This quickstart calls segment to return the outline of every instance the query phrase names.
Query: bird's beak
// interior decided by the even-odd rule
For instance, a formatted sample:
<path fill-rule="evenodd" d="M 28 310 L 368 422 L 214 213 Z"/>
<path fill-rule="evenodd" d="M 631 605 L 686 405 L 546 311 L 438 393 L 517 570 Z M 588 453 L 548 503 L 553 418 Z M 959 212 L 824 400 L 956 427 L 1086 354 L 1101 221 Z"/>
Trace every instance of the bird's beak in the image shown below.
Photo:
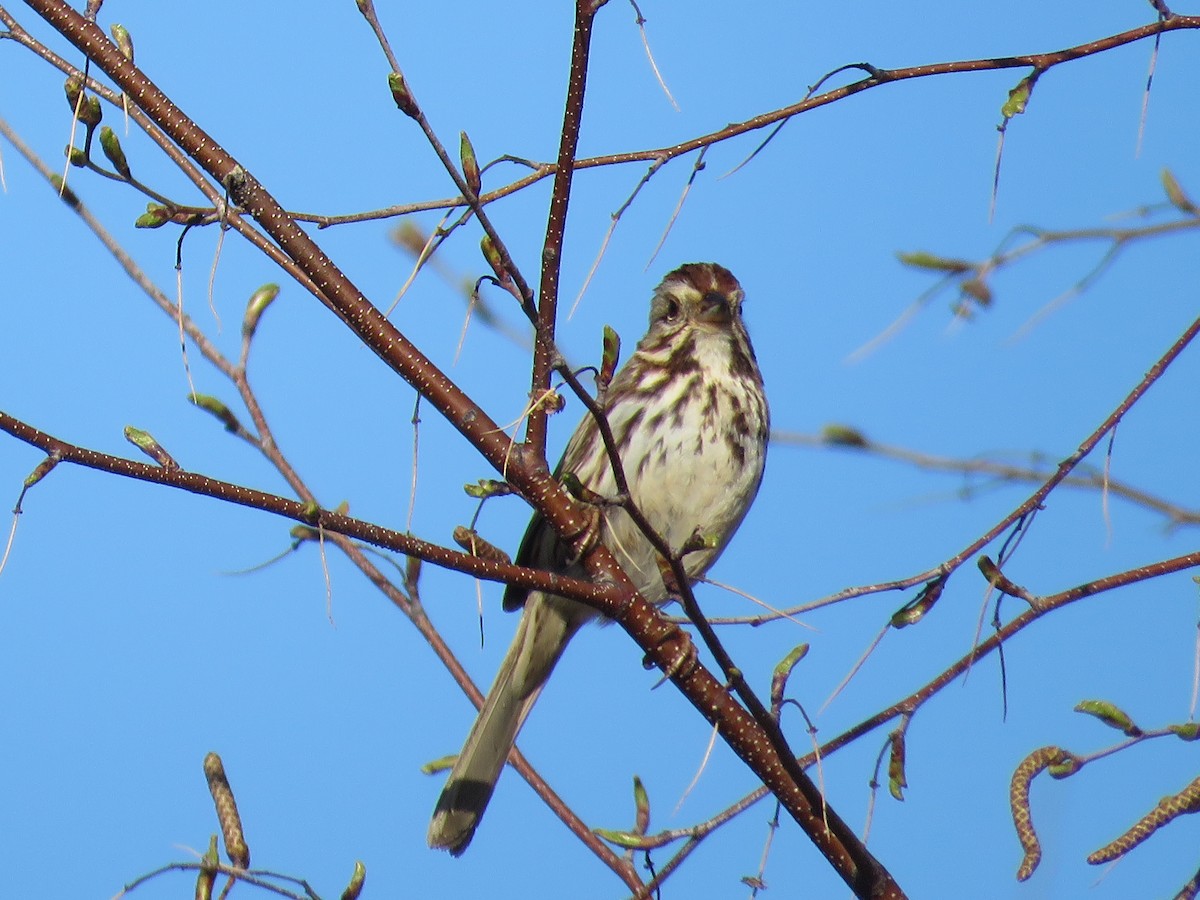
<path fill-rule="evenodd" d="M 716 325 L 729 325 L 733 317 L 733 310 L 729 298 L 723 293 L 716 291 L 708 291 L 701 300 L 698 319 L 701 321 Z"/>

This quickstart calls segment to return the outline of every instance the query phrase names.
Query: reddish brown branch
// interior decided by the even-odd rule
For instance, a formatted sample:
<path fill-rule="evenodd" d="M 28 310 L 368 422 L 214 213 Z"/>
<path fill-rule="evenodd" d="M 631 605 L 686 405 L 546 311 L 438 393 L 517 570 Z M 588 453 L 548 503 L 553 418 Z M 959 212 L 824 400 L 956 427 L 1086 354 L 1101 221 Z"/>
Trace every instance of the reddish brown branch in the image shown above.
<path fill-rule="evenodd" d="M 304 503 L 181 469 L 173 469 L 107 454 L 59 440 L 0 410 L 0 430 L 67 462 L 132 479 L 149 482 L 263 511 L 420 559 L 486 580 L 514 584 L 566 596 L 592 606 L 604 607 L 619 601 L 623 594 L 618 588 L 472 556 L 367 522 Z"/>
<path fill-rule="evenodd" d="M 246 169 L 184 114 L 110 43 L 101 31 L 61 0 L 27 0 L 28 4 L 110 76 L 137 105 L 198 164 L 228 190 L 233 201 L 246 210 L 317 287 L 322 301 L 375 353 L 433 404 L 487 460 L 506 476 L 566 539 L 583 532 L 582 512 L 537 463 L 528 461 L 520 448 L 514 448 L 485 413 L 442 373 L 374 307 Z M 903 896 L 888 874 L 867 854 L 851 831 L 828 812 L 814 785 L 805 778 L 797 785 L 764 731 L 711 674 L 698 664 L 679 669 L 678 660 L 693 658 L 688 637 L 638 596 L 608 550 L 600 543 L 583 558 L 589 574 L 619 586 L 596 596 L 594 604 L 621 623 L 662 671 L 673 672 L 672 679 L 702 714 L 717 725 L 724 739 L 778 798 L 855 892 L 861 896 Z M 475 559 L 474 564 L 498 565 Z"/>
<path fill-rule="evenodd" d="M 1056 471 L 1024 502 L 957 554 L 933 568 L 899 580 L 850 588 L 808 604 L 784 611 L 785 615 L 809 610 L 857 596 L 892 590 L 902 590 L 952 573 L 1022 518 L 1037 510 L 1052 491 L 1065 481 L 1075 468 L 1124 417 L 1200 332 L 1200 318 L 1197 318 L 1154 364 L 1143 378 L 1100 425 L 1079 446 L 1074 453 L 1058 463 Z"/>
<path fill-rule="evenodd" d="M 666 162 L 701 148 L 711 146 L 748 133 L 785 122 L 796 115 L 836 102 L 869 89 L 918 78 L 1029 67 L 1044 71 L 1054 67 L 1170 31 L 1200 29 L 1200 16 L 1173 15 L 1165 19 L 1080 45 L 1048 53 L 936 63 L 893 69 L 883 69 L 864 63 L 841 66 L 839 70 L 858 68 L 871 73 L 866 78 L 799 101 L 674 145 L 576 159 L 573 168 L 577 170 L 639 162 Z M 325 225 L 468 205 L 463 197 L 432 200 L 381 209 L 374 212 L 341 216 L 308 216 L 304 218 Z M 551 163 L 538 163 L 532 172 L 480 197 L 480 202 L 485 205 L 520 191 L 554 174 L 557 167 Z"/>
<path fill-rule="evenodd" d="M 583 111 L 593 22 L 597 9 L 604 4 L 590 0 L 576 0 L 574 34 L 562 128 L 541 262 L 541 273 L 538 302 L 537 339 L 534 346 L 531 397 L 538 398 L 549 389 L 551 374 L 557 361 L 553 343 L 556 332 L 559 285 L 566 220 Z M 542 403 L 533 403 L 528 418 L 525 444 L 533 455 L 545 456 L 547 413 Z"/>
<path fill-rule="evenodd" d="M 111 43 L 101 31 L 62 0 L 28 0 L 30 6 L 110 76 L 138 107 L 212 177 L 228 188 L 235 203 L 244 208 L 319 290 L 319 299 L 351 328 L 364 344 L 429 400 L 497 470 L 503 472 L 561 533 L 572 534 L 582 531 L 584 518 L 575 504 L 544 471 L 525 466 L 520 448 L 515 449 L 491 418 L 380 313 L 244 167 L 192 121 Z M 611 574 L 616 568 L 610 554 L 600 551 L 595 557 Z"/>
<path fill-rule="evenodd" d="M 1122 572 L 1074 587 L 1056 594 L 1036 598 L 1033 605 L 1011 620 L 917 691 L 834 738 L 820 747 L 820 756 L 825 757 L 899 715 L 910 714 L 956 678 L 967 671 L 982 658 L 996 650 L 1009 639 L 1049 612 L 1082 599 L 1153 578 L 1200 566 L 1200 552 L 1195 552 Z M 805 766 L 815 764 L 816 753 L 803 758 Z"/>

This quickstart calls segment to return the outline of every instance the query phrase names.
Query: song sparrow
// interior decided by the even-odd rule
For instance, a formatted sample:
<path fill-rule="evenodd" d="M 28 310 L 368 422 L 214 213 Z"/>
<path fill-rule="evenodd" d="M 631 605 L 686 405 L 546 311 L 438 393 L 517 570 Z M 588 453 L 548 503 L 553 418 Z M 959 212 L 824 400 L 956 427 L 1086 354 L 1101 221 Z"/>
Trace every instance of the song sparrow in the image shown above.
<path fill-rule="evenodd" d="M 663 278 L 652 299 L 649 330 L 610 385 L 601 402 L 616 442 L 633 501 L 670 547 L 679 549 L 697 529 L 716 540 L 712 546 L 685 555 L 684 566 L 690 577 L 699 577 L 711 566 L 739 525 L 759 489 L 764 467 L 768 426 L 768 412 L 761 377 L 741 315 L 743 291 L 731 272 L 711 262 L 683 265 Z M 569 639 L 595 612 L 572 600 L 509 586 L 504 595 L 504 609 L 525 608 L 516 635 L 438 801 L 428 834 L 429 846 L 460 854 L 471 840 L 519 730 Z M 658 603 L 668 598 L 655 551 L 622 507 L 603 506 L 598 534 L 647 601 Z M 591 491 L 607 499 L 617 494 L 613 472 L 593 417 L 582 420 L 569 442 L 555 474 L 573 473 Z M 551 527 L 535 514 L 517 553 L 516 564 L 586 578 L 586 573 Z"/>

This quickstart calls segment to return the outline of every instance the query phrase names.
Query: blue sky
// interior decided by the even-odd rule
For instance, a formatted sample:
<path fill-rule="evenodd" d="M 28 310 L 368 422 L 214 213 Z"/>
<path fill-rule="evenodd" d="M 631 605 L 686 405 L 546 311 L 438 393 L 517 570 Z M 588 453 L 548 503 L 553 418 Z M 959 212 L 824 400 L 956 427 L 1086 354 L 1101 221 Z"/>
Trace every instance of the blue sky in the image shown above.
<path fill-rule="evenodd" d="M 459 747 L 473 713 L 414 629 L 348 564 L 331 553 L 332 624 L 320 559 L 311 545 L 260 572 L 234 575 L 287 549 L 289 522 L 160 488 L 62 466 L 29 494 L 0 590 L 2 861 L 12 895 L 112 897 L 132 877 L 205 846 L 215 824 L 200 765 L 208 749 L 220 751 L 237 792 L 255 865 L 305 876 L 323 896 L 338 896 L 357 858 L 368 864 L 368 896 L 624 896 L 623 890 L 510 773 L 503 779 L 475 843 L 460 861 L 425 849 L 424 830 L 441 782 L 418 767 Z M 1132 245 L 1096 285 L 1022 333 L 1022 326 L 1100 260 L 1096 243 L 1049 249 L 994 277 L 995 305 L 969 323 L 955 322 L 943 294 L 873 354 L 849 361 L 931 284 L 895 260 L 897 250 L 985 258 L 1014 226 L 1090 227 L 1161 199 L 1164 166 L 1200 197 L 1193 73 L 1197 35 L 1180 31 L 1164 38 L 1140 154 L 1135 153 L 1150 41 L 1051 70 L 1009 131 L 994 221 L 987 218 L 1000 108 L 1022 69 L 886 85 L 796 119 L 748 167 L 721 179 L 759 143 L 753 134 L 714 148 L 658 258 L 646 265 L 692 168 L 688 157 L 663 168 L 622 219 L 576 316 L 560 325 L 560 344 L 579 362 L 594 361 L 607 323 L 631 345 L 643 331 L 650 290 L 677 263 L 714 258 L 738 274 L 777 429 L 809 433 L 842 422 L 885 442 L 940 455 L 1065 458 L 1107 415 L 1196 316 L 1193 237 Z M 1118 897 L 1171 895 L 1195 870 L 1196 823 L 1182 818 L 1110 870 L 1082 859 L 1195 776 L 1191 746 L 1154 741 L 1033 791 L 1046 858 L 1027 885 L 1012 881 L 1020 856 L 1006 805 L 1010 772 L 1028 751 L 1052 742 L 1084 754 L 1113 744 L 1120 735 L 1070 710 L 1082 698 L 1107 697 L 1149 728 L 1187 719 L 1193 673 L 1197 587 L 1186 572 L 1083 602 L 1044 619 L 1007 647 L 1007 721 L 994 657 L 928 704 L 910 726 L 907 800 L 878 799 L 869 844 L 913 897 Z M 240 4 L 115 4 L 100 15 L 131 29 L 142 68 L 291 209 L 340 214 L 453 193 L 435 158 L 386 93 L 386 64 L 352 3 Z M 796 101 L 824 72 L 853 61 L 889 67 L 1060 49 L 1152 21 L 1148 3 L 1007 3 L 859 3 L 856 7 L 641 3 L 656 61 L 681 108 L 675 112 L 653 79 L 629 6 L 613 0 L 598 17 L 581 155 L 663 146 Z M 5 290 L 0 315 L 0 408 L 68 441 L 132 457 L 123 426 L 149 429 L 186 468 L 275 492 L 287 488 L 265 462 L 189 406 L 175 325 L 151 306 L 5 141 L 6 188 L 0 204 Z M 956 553 L 1029 495 L 1032 486 L 985 485 L 963 498 L 964 479 L 851 453 L 774 445 L 760 499 L 712 576 L 784 607 L 847 587 L 913 575 Z M 632 822 L 631 777 L 638 773 L 652 795 L 653 828 L 705 820 L 755 786 L 743 764 L 718 746 L 697 786 L 674 812 L 703 757 L 709 731 L 682 698 L 640 667 L 638 650 L 616 629 L 590 628 L 576 640 L 523 733 L 520 746 L 590 824 L 618 829 Z M 304 292 L 285 282 L 256 339 L 250 374 L 284 451 L 326 505 L 402 530 L 410 497 L 413 394 Z M 554 156 L 571 27 L 568 5 L 379 5 L 412 88 L 447 145 L 465 128 L 481 158 Z M 1056 491 L 1006 571 L 1033 592 L 1046 593 L 1195 549 L 1195 528 L 1169 531 L 1158 514 L 1090 491 Z M 987 585 L 967 565 L 922 625 L 892 634 L 817 723 L 825 740 L 917 688 L 969 648 Z M 464 306 L 453 286 L 426 270 L 392 319 L 501 423 L 518 418 L 529 380 L 521 348 L 474 322 L 455 365 Z M 908 594 L 873 595 L 805 617 L 816 632 L 785 624 L 721 632 L 752 684 L 765 688 L 773 663 L 801 640 L 813 645 L 790 686 L 812 716 Z M 1197 506 L 1196 350 L 1182 356 L 1117 430 L 1111 475 L 1188 507 Z M 183 274 L 186 308 L 234 356 L 245 298 L 282 273 L 232 237 L 223 246 L 213 297 L 223 330 L 205 305 L 216 234 L 189 235 Z M 475 511 L 461 484 L 492 474 L 445 422 L 425 408 L 413 530 L 441 543 Z M 0 114 L 57 168 L 70 129 L 61 76 L 10 42 L 0 43 Z M 421 583 L 428 612 L 480 684 L 489 684 L 516 620 L 499 611 L 499 586 L 483 585 L 487 643 L 480 651 L 474 582 L 427 566 Z M 676 897 L 746 896 L 737 878 L 756 872 L 771 810 L 761 804 L 707 840 L 673 882 Z M 563 296 L 574 300 L 611 220 L 646 168 L 641 163 L 578 175 L 564 256 Z M 70 182 L 162 288 L 173 295 L 176 232 L 133 230 L 145 198 L 76 170 Z M 382 221 L 327 229 L 317 239 L 369 297 L 386 308 L 411 269 Z M 838 882 L 795 826 L 783 826 L 765 869 L 772 896 L 840 896 Z M 824 782 L 841 815 L 861 827 L 884 729 L 825 761 Z M 491 213 L 527 274 L 537 272 L 549 183 L 492 206 Z M 186 203 L 198 197 L 145 140 L 106 108 L 137 176 Z M 493 542 L 515 550 L 528 510 L 513 498 L 487 505 L 479 527 Z M 40 453 L 0 438 L 0 486 L 14 499 Z M 465 228 L 438 252 L 450 272 L 479 276 L 478 229 Z M 233 401 L 233 389 L 191 351 L 196 389 Z M 714 616 L 749 612 L 743 600 L 703 587 L 700 601 Z M 70 60 L 79 57 L 21 6 L 17 19 Z M 179 896 L 191 880 L 169 875 L 134 896 Z M 571 402 L 551 431 L 556 453 L 581 414 Z M 484 175 L 489 188 L 519 171 L 504 164 Z M 799 720 L 784 720 L 797 747 L 808 741 Z M 495 296 L 505 321 L 520 326 L 518 313 Z"/>

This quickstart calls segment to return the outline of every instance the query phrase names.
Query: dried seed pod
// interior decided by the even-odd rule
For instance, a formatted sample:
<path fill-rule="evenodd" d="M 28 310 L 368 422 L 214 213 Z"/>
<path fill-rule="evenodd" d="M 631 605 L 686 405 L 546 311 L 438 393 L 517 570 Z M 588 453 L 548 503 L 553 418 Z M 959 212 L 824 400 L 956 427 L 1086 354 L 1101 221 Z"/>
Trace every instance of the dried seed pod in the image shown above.
<path fill-rule="evenodd" d="M 1024 851 L 1024 856 L 1016 876 L 1019 881 L 1027 880 L 1039 864 L 1041 857 L 1041 848 L 1032 820 L 1029 798 L 1030 789 L 1033 778 L 1042 771 L 1055 767 L 1078 768 L 1078 762 L 1072 754 L 1055 746 L 1046 746 L 1033 751 L 1018 765 L 1012 777 L 1010 787 L 1010 806 L 1019 841 Z"/>
<path fill-rule="evenodd" d="M 504 564 L 511 564 L 511 559 L 507 553 L 484 539 L 474 530 L 460 526 L 456 526 L 453 532 L 453 540 L 467 552 L 478 558 Z"/>
<path fill-rule="evenodd" d="M 204 771 L 214 802 L 225 845 L 226 855 L 235 866 L 242 869 L 248 868 L 250 863 L 250 854 L 244 835 L 235 799 L 220 758 L 215 752 L 209 752 L 204 759 Z"/>
<path fill-rule="evenodd" d="M 1117 839 L 1088 856 L 1087 862 L 1094 865 L 1109 862 L 1125 854 L 1144 841 L 1156 831 L 1181 815 L 1200 811 L 1200 778 L 1196 778 L 1179 794 L 1163 797 L 1154 808 Z"/>

